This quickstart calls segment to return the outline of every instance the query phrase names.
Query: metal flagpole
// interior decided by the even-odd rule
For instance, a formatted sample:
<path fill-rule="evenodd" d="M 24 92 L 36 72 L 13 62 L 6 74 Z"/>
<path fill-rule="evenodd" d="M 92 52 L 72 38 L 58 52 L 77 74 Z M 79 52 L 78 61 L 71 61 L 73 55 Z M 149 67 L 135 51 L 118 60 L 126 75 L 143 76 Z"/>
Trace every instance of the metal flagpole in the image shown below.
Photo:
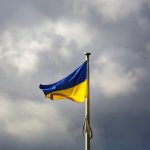
<path fill-rule="evenodd" d="M 84 133 L 85 137 L 85 150 L 90 150 L 90 140 L 92 137 L 92 131 L 90 127 L 90 91 L 89 82 L 90 84 L 89 75 L 89 68 L 90 70 L 89 65 L 89 56 L 92 54 L 88 52 L 83 54 L 86 55 L 87 65 L 87 98 L 85 100 L 85 123 L 84 121 L 85 129 Z"/>

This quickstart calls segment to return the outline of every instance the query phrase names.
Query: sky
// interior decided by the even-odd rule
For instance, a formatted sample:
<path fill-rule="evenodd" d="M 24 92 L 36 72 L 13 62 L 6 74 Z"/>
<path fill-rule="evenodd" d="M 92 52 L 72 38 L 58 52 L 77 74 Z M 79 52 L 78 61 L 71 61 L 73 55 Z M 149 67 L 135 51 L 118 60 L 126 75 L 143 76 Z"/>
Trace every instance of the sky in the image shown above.
<path fill-rule="evenodd" d="M 61 150 L 84 150 L 84 138 L 81 134 L 84 116 L 84 104 L 80 104 L 67 100 L 53 101 L 44 98 L 43 92 L 39 89 L 39 84 L 48 84 L 53 83 L 63 78 L 69 74 L 85 61 L 84 52 L 91 52 L 90 61 L 91 119 L 91 125 L 94 136 L 91 142 L 91 150 L 150 150 L 150 144 L 150 64 L 150 0 L 52 0 L 0 0 L 0 105 L 0 150 Z"/>

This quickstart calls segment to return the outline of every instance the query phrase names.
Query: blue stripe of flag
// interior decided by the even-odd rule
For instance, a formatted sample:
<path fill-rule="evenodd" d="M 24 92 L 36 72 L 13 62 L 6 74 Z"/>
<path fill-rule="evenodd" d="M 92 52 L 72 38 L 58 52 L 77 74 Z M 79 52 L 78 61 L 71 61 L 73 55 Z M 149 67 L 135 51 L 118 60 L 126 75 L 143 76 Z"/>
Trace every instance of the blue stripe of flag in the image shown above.
<path fill-rule="evenodd" d="M 73 87 L 81 83 L 86 80 L 86 75 L 87 65 L 87 61 L 84 62 L 84 63 L 73 72 L 69 75 L 63 79 L 55 83 L 47 85 L 44 85 L 40 84 L 39 88 L 42 89 L 45 94 L 46 95 L 52 92 L 53 92 L 66 89 Z"/>

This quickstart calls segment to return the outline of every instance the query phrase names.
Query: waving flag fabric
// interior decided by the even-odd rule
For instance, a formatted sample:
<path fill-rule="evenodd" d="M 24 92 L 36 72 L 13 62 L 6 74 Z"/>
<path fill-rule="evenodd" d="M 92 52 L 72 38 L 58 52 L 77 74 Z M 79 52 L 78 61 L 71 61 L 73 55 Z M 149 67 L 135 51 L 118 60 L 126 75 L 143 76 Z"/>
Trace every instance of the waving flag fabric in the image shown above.
<path fill-rule="evenodd" d="M 73 72 L 69 75 L 63 79 L 55 83 L 47 85 L 44 85 L 40 84 L 40 89 L 42 89 L 44 93 L 46 98 L 50 98 L 51 100 L 68 99 L 72 100 L 76 102 L 84 102 L 84 98 L 86 97 L 87 91 L 87 85 L 86 87 L 87 81 L 86 73 L 87 67 L 87 61 L 84 62 L 84 63 Z"/>

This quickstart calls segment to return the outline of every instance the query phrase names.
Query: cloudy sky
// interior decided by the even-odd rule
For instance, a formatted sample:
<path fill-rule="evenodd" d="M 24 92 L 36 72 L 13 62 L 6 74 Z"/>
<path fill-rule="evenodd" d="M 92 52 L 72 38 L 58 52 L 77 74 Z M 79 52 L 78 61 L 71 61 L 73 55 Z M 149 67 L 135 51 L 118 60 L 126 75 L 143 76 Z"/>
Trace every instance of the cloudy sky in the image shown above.
<path fill-rule="evenodd" d="M 45 100 L 42 92 L 38 87 L 40 83 L 45 84 L 52 83 L 61 79 L 70 73 L 85 61 L 85 57 L 83 53 L 88 51 L 92 53 L 90 58 L 91 94 L 91 125 L 93 130 L 94 136 L 91 142 L 91 149 L 96 150 L 150 150 L 150 76 L 150 0 L 48 0 L 0 0 L 0 100 L 0 150 L 61 150 L 84 150 L 84 139 L 81 133 L 84 115 L 84 104 L 79 104 L 68 100 L 56 101 Z"/>

